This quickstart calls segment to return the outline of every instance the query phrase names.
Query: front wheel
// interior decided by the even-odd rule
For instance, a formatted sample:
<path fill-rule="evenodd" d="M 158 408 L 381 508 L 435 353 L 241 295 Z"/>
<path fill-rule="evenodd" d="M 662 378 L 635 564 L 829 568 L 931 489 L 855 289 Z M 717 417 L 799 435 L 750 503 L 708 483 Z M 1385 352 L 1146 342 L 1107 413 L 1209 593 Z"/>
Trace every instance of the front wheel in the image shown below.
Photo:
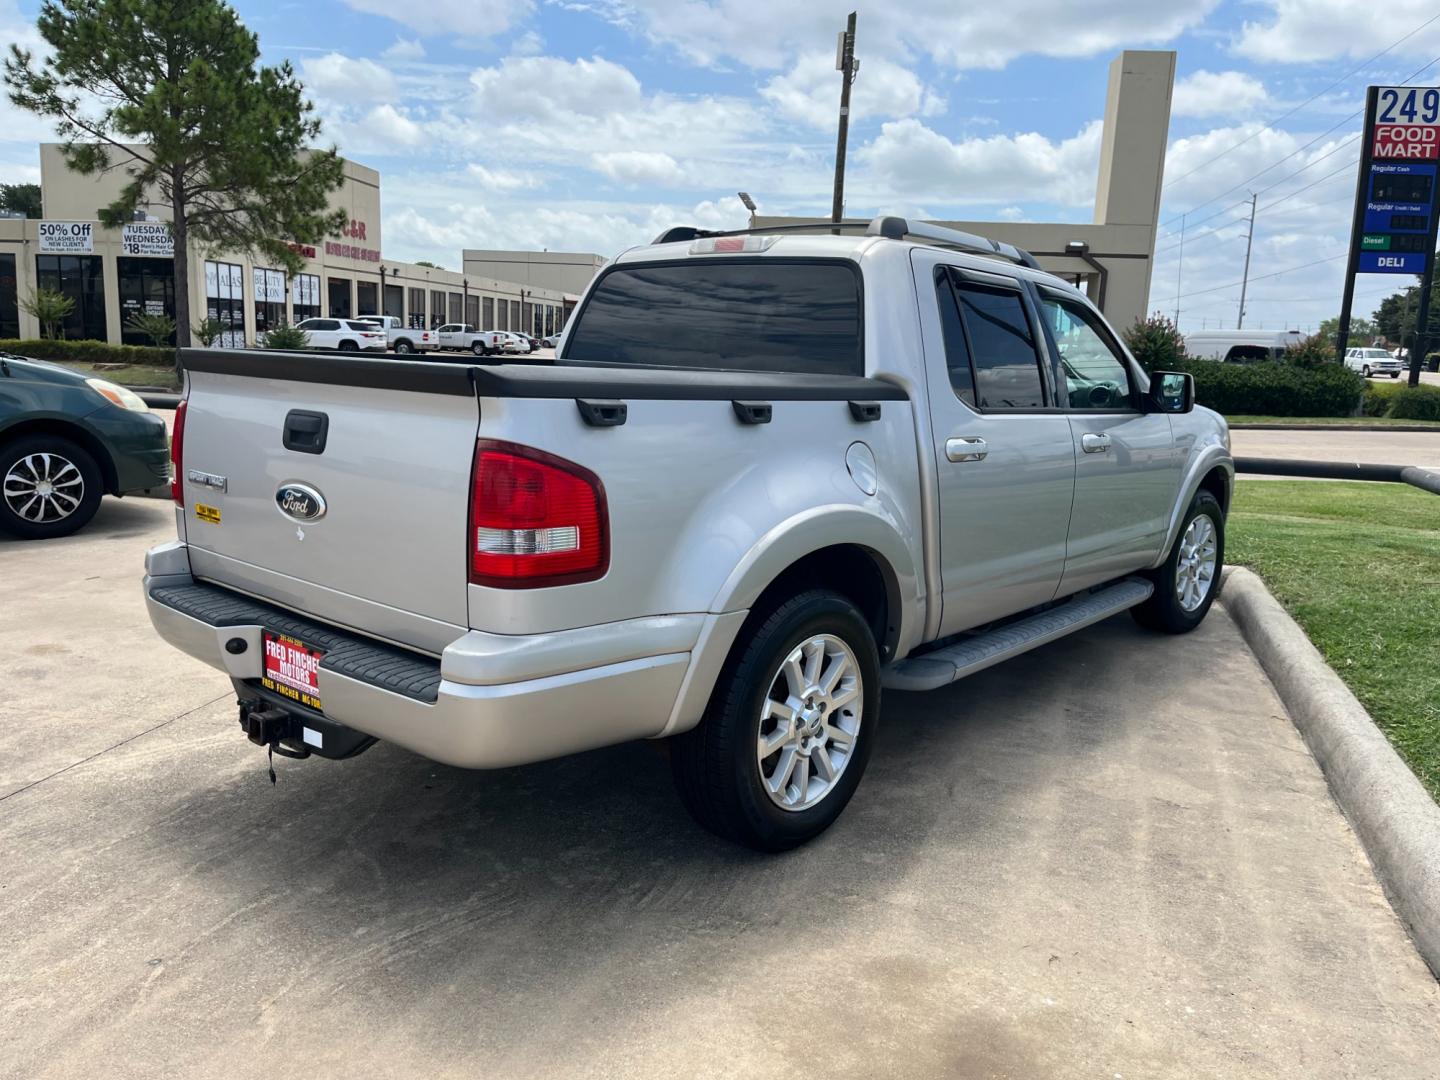
<path fill-rule="evenodd" d="M 1363 377 L 1368 378 L 1373 374 L 1369 365 L 1364 365 L 1362 368 L 1362 373 Z"/>
<path fill-rule="evenodd" d="M 1401 376 L 1399 372 L 1394 372 L 1389 375 L 1393 379 L 1397 379 Z"/>
<path fill-rule="evenodd" d="M 829 590 L 810 590 L 782 603 L 757 623 L 750 623 L 724 666 L 700 725 L 673 740 L 672 769 L 680 798 L 700 824 L 718 835 L 761 851 L 778 852 L 797 846 L 824 831 L 839 817 L 861 780 L 878 727 L 880 697 L 878 652 L 868 623 L 850 600 Z"/>
<path fill-rule="evenodd" d="M 1223 567 L 1225 518 L 1218 501 L 1206 490 L 1196 494 L 1182 522 L 1179 535 L 1164 564 L 1150 575 L 1156 589 L 1147 601 L 1131 610 L 1137 622 L 1146 627 L 1168 633 L 1184 633 L 1194 629 L 1204 619 L 1218 591 Z"/>
<path fill-rule="evenodd" d="M 23 539 L 45 539 L 61 537 L 76 532 L 92 519 L 100 505 L 103 483 L 99 467 L 93 457 L 85 449 L 66 439 L 43 434 L 22 437 L 0 449 L 0 529 Z"/>

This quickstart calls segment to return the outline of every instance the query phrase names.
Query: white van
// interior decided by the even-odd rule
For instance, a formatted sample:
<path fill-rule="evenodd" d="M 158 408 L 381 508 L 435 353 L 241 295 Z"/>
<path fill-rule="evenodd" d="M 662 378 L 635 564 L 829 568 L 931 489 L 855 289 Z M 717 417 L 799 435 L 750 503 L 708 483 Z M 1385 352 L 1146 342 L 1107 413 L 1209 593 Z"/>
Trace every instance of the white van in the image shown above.
<path fill-rule="evenodd" d="M 1281 359 L 1286 348 L 1299 343 L 1304 337 L 1298 330 L 1281 331 L 1245 330 L 1205 330 L 1184 335 L 1187 353 L 1193 358 L 1234 363 L 1250 363 Z"/>

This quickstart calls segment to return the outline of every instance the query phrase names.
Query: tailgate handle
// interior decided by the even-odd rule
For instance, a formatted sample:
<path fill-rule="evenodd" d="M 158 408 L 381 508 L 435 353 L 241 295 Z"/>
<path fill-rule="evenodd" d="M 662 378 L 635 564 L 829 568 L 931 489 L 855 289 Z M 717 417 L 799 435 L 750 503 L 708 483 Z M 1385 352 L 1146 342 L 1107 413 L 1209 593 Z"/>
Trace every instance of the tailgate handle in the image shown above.
<path fill-rule="evenodd" d="M 628 407 L 625 401 L 616 400 L 584 399 L 576 398 L 576 405 L 585 424 L 594 427 L 613 427 L 625 424 L 628 414 Z"/>
<path fill-rule="evenodd" d="M 325 447 L 328 430 L 328 415 L 321 412 L 302 410 L 291 410 L 286 416 L 284 424 L 282 441 L 285 448 L 297 452 L 313 454 L 323 453 Z"/>

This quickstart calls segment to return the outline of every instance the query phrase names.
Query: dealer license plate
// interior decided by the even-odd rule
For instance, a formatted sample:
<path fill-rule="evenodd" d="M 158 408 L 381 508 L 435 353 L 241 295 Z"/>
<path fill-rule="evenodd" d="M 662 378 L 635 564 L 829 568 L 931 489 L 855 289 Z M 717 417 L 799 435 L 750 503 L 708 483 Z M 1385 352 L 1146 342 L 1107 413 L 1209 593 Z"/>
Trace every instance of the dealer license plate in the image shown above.
<path fill-rule="evenodd" d="M 324 652 L 312 647 L 295 638 L 263 631 L 264 662 L 262 684 L 268 689 L 318 711 L 322 708 L 318 690 L 318 671 Z"/>

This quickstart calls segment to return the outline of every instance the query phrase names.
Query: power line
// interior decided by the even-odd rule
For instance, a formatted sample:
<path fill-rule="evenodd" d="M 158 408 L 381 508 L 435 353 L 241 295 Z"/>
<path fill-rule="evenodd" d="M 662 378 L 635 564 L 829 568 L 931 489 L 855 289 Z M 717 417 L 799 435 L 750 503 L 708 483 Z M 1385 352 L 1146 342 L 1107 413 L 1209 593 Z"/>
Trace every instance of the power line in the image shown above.
<path fill-rule="evenodd" d="M 1338 260 L 1347 258 L 1347 253 L 1342 253 L 1337 255 L 1303 264 L 1267 274 L 1254 277 L 1250 279 L 1255 281 L 1270 279 Z M 1228 284 L 1197 291 L 1187 294 L 1182 294 L 1181 299 L 1222 291 L 1241 286 L 1241 282 L 1237 281 Z"/>
<path fill-rule="evenodd" d="M 1263 131 L 1302 110 L 1404 42 L 1440 19 L 1440 13 L 1439 12 L 1381 51 L 1355 67 L 1305 101 L 1286 112 L 1268 121 L 1243 139 L 1192 169 L 1166 183 L 1164 187 L 1169 187 L 1205 168 L 1257 137 Z"/>

